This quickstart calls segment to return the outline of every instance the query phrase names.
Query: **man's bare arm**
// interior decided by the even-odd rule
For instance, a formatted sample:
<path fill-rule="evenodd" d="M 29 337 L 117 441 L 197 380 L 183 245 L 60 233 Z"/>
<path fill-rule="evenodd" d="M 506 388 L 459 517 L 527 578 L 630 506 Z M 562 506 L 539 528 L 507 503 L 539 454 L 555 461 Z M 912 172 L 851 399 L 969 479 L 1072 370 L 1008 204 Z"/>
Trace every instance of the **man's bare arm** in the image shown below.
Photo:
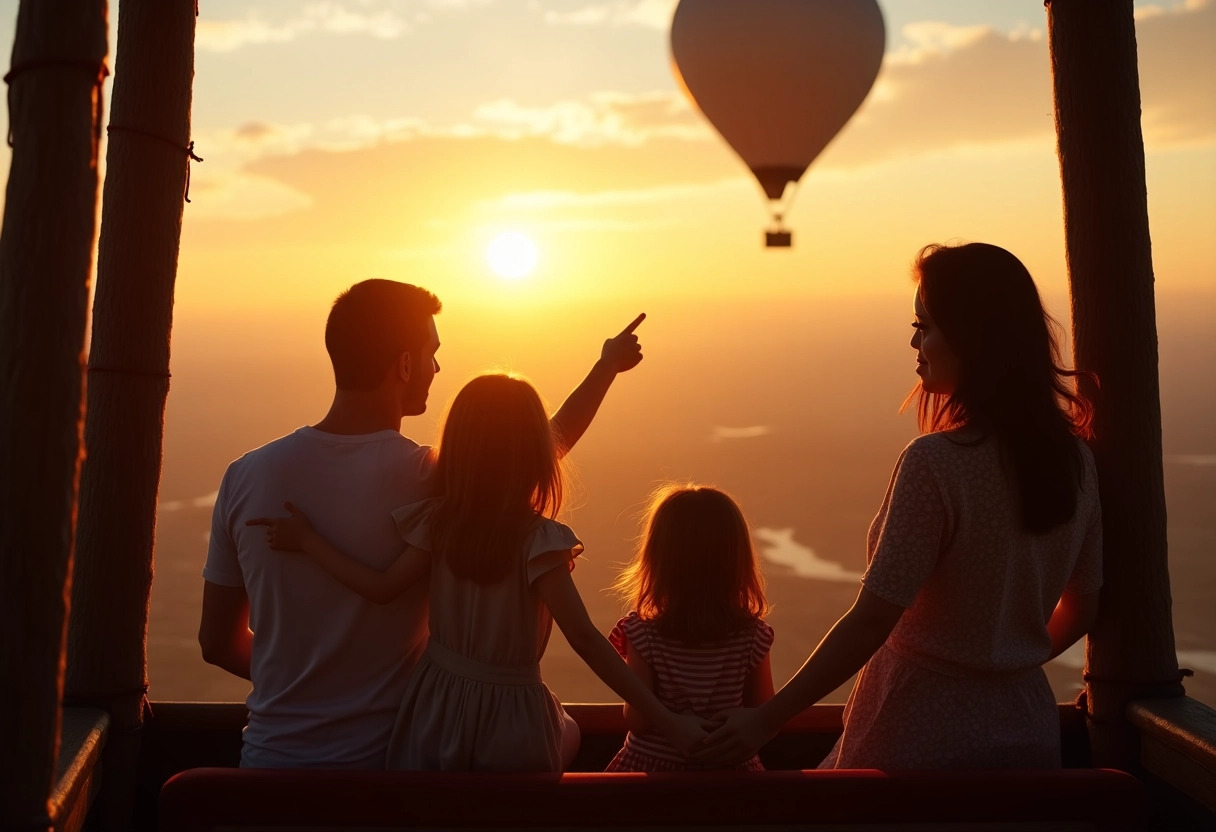
<path fill-rule="evenodd" d="M 204 660 L 244 679 L 251 679 L 250 664 L 252 639 L 253 635 L 249 628 L 249 603 L 245 588 L 226 586 L 204 581 L 203 602 L 199 633 L 199 642 Z"/>
<path fill-rule="evenodd" d="M 551 424 L 557 444 L 559 456 L 564 456 L 578 441 L 590 425 L 616 376 L 636 366 L 642 359 L 640 343 L 634 331 L 646 317 L 643 312 L 620 333 L 604 342 L 600 358 L 582 382 L 567 398 L 551 420 Z"/>

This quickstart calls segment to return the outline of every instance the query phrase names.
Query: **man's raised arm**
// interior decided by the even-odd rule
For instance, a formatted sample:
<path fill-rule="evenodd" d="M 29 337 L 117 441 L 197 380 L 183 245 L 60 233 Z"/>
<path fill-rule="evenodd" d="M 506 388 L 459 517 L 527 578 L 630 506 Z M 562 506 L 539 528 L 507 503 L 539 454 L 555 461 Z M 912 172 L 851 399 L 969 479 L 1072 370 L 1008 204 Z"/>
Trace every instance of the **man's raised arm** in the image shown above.
<path fill-rule="evenodd" d="M 643 312 L 619 334 L 605 341 L 599 359 L 585 378 L 567 398 L 551 420 L 559 457 L 564 456 L 580 439 L 591 423 L 616 375 L 634 368 L 643 358 L 638 337 L 634 332 L 646 316 Z"/>

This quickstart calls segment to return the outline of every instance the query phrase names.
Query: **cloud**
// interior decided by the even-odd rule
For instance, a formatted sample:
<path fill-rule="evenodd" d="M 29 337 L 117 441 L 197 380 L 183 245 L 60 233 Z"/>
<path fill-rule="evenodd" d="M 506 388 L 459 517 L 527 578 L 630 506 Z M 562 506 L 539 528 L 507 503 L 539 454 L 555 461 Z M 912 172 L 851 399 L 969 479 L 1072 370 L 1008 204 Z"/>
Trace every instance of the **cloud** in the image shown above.
<path fill-rule="evenodd" d="M 443 10 L 465 10 L 474 7 L 488 5 L 497 1 L 495 0 L 425 0 L 426 5 L 435 8 Z"/>
<path fill-rule="evenodd" d="M 929 58 L 944 56 L 976 43 L 992 31 L 990 27 L 982 25 L 968 26 L 958 26 L 942 22 L 924 21 L 907 24 L 901 30 L 902 39 L 891 52 L 886 55 L 884 61 L 886 65 L 919 64 Z"/>
<path fill-rule="evenodd" d="M 1211 0 L 1184 0 L 1184 2 L 1177 2 L 1167 7 L 1155 4 L 1151 4 L 1135 8 L 1134 13 L 1135 20 L 1139 21 L 1173 12 L 1197 10 L 1207 4 Z"/>
<path fill-rule="evenodd" d="M 674 92 L 656 92 L 640 94 L 601 92 L 582 100 L 568 100 L 541 107 L 526 107 L 511 99 L 500 99 L 478 107 L 474 113 L 475 127 L 502 137 L 545 136 L 559 143 L 616 143 L 636 146 L 657 137 L 677 138 L 696 141 L 712 139 L 712 131 L 696 114 L 683 96 Z"/>
<path fill-rule="evenodd" d="M 161 501 L 159 504 L 159 510 L 164 511 L 177 511 L 186 508 L 210 508 L 214 507 L 219 492 L 215 491 L 208 494 L 194 498 L 177 500 Z"/>
<path fill-rule="evenodd" d="M 666 30 L 670 25 L 678 0 L 617 0 L 617 1 L 589 5 L 569 11 L 544 10 L 543 20 L 550 25 L 589 26 L 605 25 L 612 26 L 635 26 Z"/>
<path fill-rule="evenodd" d="M 493 201 L 492 207 L 512 212 L 612 206 L 636 206 L 642 204 L 694 199 L 706 199 L 725 189 L 735 189 L 742 177 L 712 182 L 669 185 L 656 185 L 642 188 L 597 190 L 592 192 L 578 192 L 567 190 L 542 190 L 520 191 L 506 194 Z"/>
<path fill-rule="evenodd" d="M 710 439 L 713 443 L 725 440 L 756 438 L 771 434 L 771 427 L 764 425 L 743 427 L 734 427 L 714 426 Z"/>
<path fill-rule="evenodd" d="M 1026 28 L 1004 33 L 989 27 L 955 27 L 947 24 L 921 22 L 904 27 L 900 43 L 888 54 L 874 92 L 824 155 L 819 167 L 855 167 L 887 159 L 974 146 L 1054 141 L 1054 111 L 1048 43 L 1040 31 Z M 1142 19 L 1137 27 L 1143 131 L 1149 149 L 1216 141 L 1216 51 L 1209 46 L 1216 37 L 1216 4 L 1191 1 Z"/>
<path fill-rule="evenodd" d="M 461 137 L 439 133 L 420 133 L 409 140 L 373 142 L 357 150 L 319 149 L 319 128 L 314 128 L 304 149 L 290 153 L 269 153 L 240 162 L 240 142 L 231 130 L 222 137 L 232 173 L 253 176 L 255 181 L 222 178 L 220 169 L 207 173 L 225 198 L 221 206 L 211 206 L 212 194 L 192 192 L 191 216 L 210 220 L 263 218 L 260 222 L 228 223 L 223 236 L 225 246 L 284 245 L 299 239 L 341 241 L 341 245 L 367 251 L 415 247 L 482 225 L 511 220 L 557 232 L 600 231 L 614 233 L 666 230 L 695 223 L 699 214 L 722 201 L 754 198 L 754 189 L 741 169 L 715 143 L 656 138 L 642 146 L 558 144 L 542 136 L 508 139 L 486 134 Z M 256 212 L 228 195 L 268 180 L 282 184 L 286 191 L 261 191 Z M 269 148 L 287 145 L 286 128 L 242 130 L 263 138 Z M 197 176 L 212 163 L 196 167 Z M 440 233 L 434 224 L 447 224 Z"/>
<path fill-rule="evenodd" d="M 191 220 L 223 219 L 245 221 L 266 219 L 300 211 L 313 205 L 312 198 L 290 186 L 271 178 L 239 170 L 222 170 L 204 175 L 193 174 L 190 185 L 191 202 L 186 211 Z"/>
<path fill-rule="evenodd" d="M 253 142 L 259 142 L 273 135 L 275 129 L 270 125 L 258 122 L 250 122 L 241 125 L 234 129 L 233 134 L 235 137 Z"/>
<path fill-rule="evenodd" d="M 602 92 L 537 106 L 504 97 L 476 108 L 466 120 L 441 125 L 409 117 L 379 118 L 354 113 L 313 124 L 288 125 L 254 122 L 195 136 L 207 164 L 196 167 L 196 194 L 214 186 L 236 217 L 268 217 L 334 198 L 330 184 L 324 197 L 298 165 L 261 164 L 266 160 L 308 156 L 312 165 L 345 168 L 337 155 L 315 156 L 318 151 L 370 152 L 376 166 L 358 174 L 381 180 L 387 170 L 408 165 L 415 177 L 439 159 L 459 185 L 432 182 L 430 193 L 465 195 L 461 215 L 528 211 L 539 221 L 561 222 L 565 228 L 654 226 L 659 216 L 633 217 L 629 209 L 732 197 L 747 187 L 747 173 L 679 92 L 670 90 L 639 93 Z M 814 167 L 820 177 L 918 156 L 970 148 L 1027 144 L 1041 149 L 1054 148 L 1054 119 L 1047 43 L 1029 29 L 1012 32 L 924 23 L 909 26 L 883 68 L 877 90 Z M 1149 149 L 1216 141 L 1216 51 L 1207 48 L 1216 33 L 1216 5 L 1191 3 L 1144 18 L 1138 26 L 1144 132 Z M 579 208 L 621 208 L 615 216 L 577 216 Z M 265 180 L 282 178 L 286 189 L 272 189 Z M 604 176 L 588 167 L 609 164 Z M 242 170 L 255 171 L 257 178 L 236 176 Z M 256 210 L 241 203 L 247 194 Z M 196 215 L 212 208 L 192 207 Z M 413 191 L 408 179 L 398 186 Z"/>
<path fill-rule="evenodd" d="M 1137 27 L 1137 39 L 1144 134 L 1149 146 L 1192 145 L 1216 140 L 1216 52 L 1211 45 L 1216 41 L 1216 3 L 1191 1 L 1179 9 L 1140 22 Z"/>
<path fill-rule="evenodd" d="M 1196 467 L 1212 467 L 1216 466 L 1216 454 L 1184 454 L 1180 455 L 1166 455 L 1165 461 L 1172 464 Z"/>
<path fill-rule="evenodd" d="M 316 2 L 304 6 L 298 15 L 278 23 L 267 22 L 257 11 L 250 11 L 242 18 L 226 20 L 199 19 L 196 32 L 196 44 L 198 48 L 214 51 L 230 51 L 249 45 L 287 42 L 307 34 L 320 33 L 340 35 L 361 34 L 383 39 L 395 38 L 409 30 L 406 21 L 387 9 L 374 12 L 353 11 L 335 2 Z"/>
<path fill-rule="evenodd" d="M 376 118 L 366 114 L 352 114 L 329 119 L 321 123 L 285 125 L 251 121 L 229 129 L 202 133 L 195 138 L 212 152 L 235 150 L 249 160 L 259 157 L 299 152 L 307 148 L 334 150 L 355 150 L 382 143 L 439 137 L 457 139 L 488 137 L 510 140 L 541 137 L 560 144 L 637 146 L 658 138 L 709 142 L 714 136 L 683 96 L 672 91 L 632 94 L 609 92 L 594 93 L 582 100 L 567 100 L 540 107 L 523 106 L 512 99 L 500 99 L 477 107 L 469 121 L 438 125 L 413 117 Z"/>
<path fill-rule="evenodd" d="M 303 210 L 313 204 L 312 198 L 287 184 L 249 171 L 249 166 L 262 158 L 298 154 L 316 139 L 317 128 L 309 124 L 285 125 L 253 121 L 229 129 L 202 131 L 195 134 L 196 150 L 207 162 L 194 165 L 191 172 L 189 217 L 196 220 L 210 219 L 259 220 Z"/>
<path fill-rule="evenodd" d="M 246 159 L 264 155 L 297 152 L 307 145 L 316 130 L 310 123 L 286 125 L 255 121 L 243 123 L 230 130 L 207 131 L 197 135 L 199 142 L 208 144 L 208 151 L 211 156 L 217 157 L 227 153 L 235 153 Z"/>
<path fill-rule="evenodd" d="M 537 230 L 561 233 L 568 232 L 591 232 L 624 233 L 649 232 L 664 229 L 686 228 L 696 225 L 691 220 L 674 217 L 647 219 L 635 219 L 595 218 L 578 218 L 538 220 L 529 220 L 529 227 Z"/>

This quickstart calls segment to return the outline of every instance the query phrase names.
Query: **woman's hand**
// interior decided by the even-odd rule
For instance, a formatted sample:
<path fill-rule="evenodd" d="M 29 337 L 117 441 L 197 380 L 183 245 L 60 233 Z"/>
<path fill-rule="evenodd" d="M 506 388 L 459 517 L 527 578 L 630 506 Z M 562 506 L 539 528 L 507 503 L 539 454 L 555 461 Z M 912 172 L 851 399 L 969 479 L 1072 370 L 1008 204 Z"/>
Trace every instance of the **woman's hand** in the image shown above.
<path fill-rule="evenodd" d="M 261 525 L 266 527 L 266 540 L 271 549 L 281 551 L 292 551 L 307 552 L 311 543 L 315 543 L 318 539 L 317 535 L 306 515 L 288 501 L 283 504 L 290 516 L 286 517 L 259 517 L 245 521 L 247 526 Z"/>
<path fill-rule="evenodd" d="M 665 721 L 662 731 L 665 737 L 680 751 L 685 755 L 691 757 L 696 750 L 700 748 L 709 736 L 708 730 L 712 725 L 699 717 L 688 714 L 676 714 L 672 713 L 670 719 Z"/>
<path fill-rule="evenodd" d="M 717 726 L 705 741 L 690 757 L 695 762 L 717 767 L 732 765 L 743 762 L 755 755 L 777 732 L 768 726 L 761 708 L 737 708 L 718 713 L 711 721 Z"/>

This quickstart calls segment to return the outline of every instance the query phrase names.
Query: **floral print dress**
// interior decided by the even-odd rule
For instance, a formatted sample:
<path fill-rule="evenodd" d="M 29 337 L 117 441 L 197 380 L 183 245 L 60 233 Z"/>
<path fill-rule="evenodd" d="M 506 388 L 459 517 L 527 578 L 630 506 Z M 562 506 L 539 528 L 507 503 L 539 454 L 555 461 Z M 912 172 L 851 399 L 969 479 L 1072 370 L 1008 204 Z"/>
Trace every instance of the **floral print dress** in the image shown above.
<path fill-rule="evenodd" d="M 1084 594 L 1101 588 L 1101 517 L 1096 474 L 1090 449 L 1078 442 L 1085 467 L 1072 519 L 1042 535 L 1022 530 L 1017 489 L 996 440 L 967 441 L 957 431 L 922 435 L 907 446 L 896 465 L 883 502 L 868 532 L 865 588 L 906 610 L 887 640 L 863 668 L 846 705 L 843 735 L 820 767 L 904 769 L 931 768 L 1051 768 L 1060 766 L 1060 731 L 1055 699 L 1042 668 L 1052 649 L 1046 624 L 1065 589 Z"/>

